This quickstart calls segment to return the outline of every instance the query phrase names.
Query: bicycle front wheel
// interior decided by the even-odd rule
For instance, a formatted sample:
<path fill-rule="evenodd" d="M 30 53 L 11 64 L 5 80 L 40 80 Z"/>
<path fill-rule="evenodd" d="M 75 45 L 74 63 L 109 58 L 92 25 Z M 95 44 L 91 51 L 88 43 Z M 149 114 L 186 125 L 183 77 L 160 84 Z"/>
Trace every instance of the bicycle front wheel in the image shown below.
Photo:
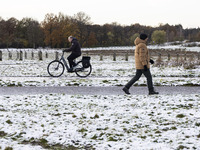
<path fill-rule="evenodd" d="M 64 72 L 64 67 L 63 63 L 57 60 L 53 60 L 55 61 L 50 62 L 47 68 L 47 70 L 50 76 L 55 77 L 60 77 Z"/>
<path fill-rule="evenodd" d="M 92 71 L 92 66 L 90 65 L 89 67 L 85 68 L 83 67 L 82 62 L 83 61 L 79 61 L 77 64 L 75 71 L 76 75 L 80 77 L 86 77 L 90 75 Z"/>

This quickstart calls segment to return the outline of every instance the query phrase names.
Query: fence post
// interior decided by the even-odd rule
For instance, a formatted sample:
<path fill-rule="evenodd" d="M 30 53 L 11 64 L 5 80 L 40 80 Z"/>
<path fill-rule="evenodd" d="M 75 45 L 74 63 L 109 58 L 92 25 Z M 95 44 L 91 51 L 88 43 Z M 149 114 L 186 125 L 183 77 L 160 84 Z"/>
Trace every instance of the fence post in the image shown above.
<path fill-rule="evenodd" d="M 116 53 L 114 51 L 113 56 L 113 61 L 116 61 Z"/>
<path fill-rule="evenodd" d="M 103 61 L 103 56 L 101 52 L 100 57 L 100 61 Z"/>
<path fill-rule="evenodd" d="M 161 53 L 159 53 L 158 56 L 157 62 L 160 63 L 161 63 Z"/>
<path fill-rule="evenodd" d="M 48 58 L 48 53 L 46 51 L 46 58 Z"/>
<path fill-rule="evenodd" d="M 2 61 L 2 51 L 0 51 L 0 61 Z"/>
<path fill-rule="evenodd" d="M 168 61 L 170 61 L 170 53 L 168 53 Z"/>
<path fill-rule="evenodd" d="M 34 52 L 32 51 L 31 55 L 31 59 L 34 60 Z"/>
<path fill-rule="evenodd" d="M 126 52 L 125 59 L 125 61 L 128 61 L 128 52 Z"/>
<path fill-rule="evenodd" d="M 187 61 L 187 56 L 185 52 L 184 56 L 184 60 Z"/>
<path fill-rule="evenodd" d="M 19 60 L 22 61 L 23 59 L 23 53 L 20 49 L 19 56 Z"/>
<path fill-rule="evenodd" d="M 16 60 L 20 59 L 19 58 L 19 54 L 20 55 L 18 51 L 17 52 L 17 56 Z"/>
<path fill-rule="evenodd" d="M 191 54 L 191 61 L 194 61 L 195 59 L 195 54 L 193 54 L 195 53 Z"/>
<path fill-rule="evenodd" d="M 38 54 L 40 62 L 41 61 L 43 60 L 42 55 L 42 51 L 39 51 Z"/>
<path fill-rule="evenodd" d="M 160 66 L 162 62 L 161 55 L 161 53 L 157 53 L 158 55 L 158 57 L 156 61 L 156 65 Z"/>
<path fill-rule="evenodd" d="M 56 50 L 55 55 L 55 59 L 58 60 L 58 54 L 59 54 Z"/>
<path fill-rule="evenodd" d="M 9 50 L 8 52 L 8 59 L 11 60 L 12 58 L 12 54 Z"/>
<path fill-rule="evenodd" d="M 177 52 L 177 64 L 179 61 L 179 54 Z"/>
<path fill-rule="evenodd" d="M 27 59 L 27 51 L 25 51 L 25 59 Z"/>

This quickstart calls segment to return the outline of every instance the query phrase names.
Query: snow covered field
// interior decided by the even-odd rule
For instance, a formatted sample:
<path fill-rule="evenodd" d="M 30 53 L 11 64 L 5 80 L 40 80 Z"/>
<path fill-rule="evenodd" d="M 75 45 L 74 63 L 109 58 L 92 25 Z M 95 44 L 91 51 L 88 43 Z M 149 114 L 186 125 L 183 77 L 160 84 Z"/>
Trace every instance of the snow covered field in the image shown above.
<path fill-rule="evenodd" d="M 160 49 L 173 50 L 178 49 L 188 51 L 193 51 L 200 52 L 200 42 L 191 42 L 187 43 L 183 42 L 178 42 L 179 41 L 175 42 L 171 42 L 165 43 L 161 45 L 148 45 L 148 48 L 151 49 Z M 133 49 L 134 51 L 135 47 L 136 46 L 119 46 L 117 47 L 105 47 L 89 48 L 84 48 L 84 50 L 92 50 L 90 49 L 95 50 L 128 50 Z"/>
<path fill-rule="evenodd" d="M 17 150 L 63 149 L 95 149 L 99 150 L 140 149 L 200 149 L 200 116 L 199 108 L 200 100 L 200 94 L 178 95 L 159 95 L 155 96 L 139 95 L 67 95 L 62 93 L 56 94 L 30 95 L 0 95 L 0 149 L 12 148 Z M 31 60 L 16 61 L 6 60 L 0 62 L 0 86 L 122 86 L 126 84 L 135 73 L 134 62 L 130 56 L 129 61 L 125 61 L 123 57 L 118 57 L 116 62 L 107 56 L 103 61 L 99 61 L 99 56 L 93 56 L 91 61 L 93 68 L 92 74 L 87 78 L 79 78 L 74 74 L 64 73 L 63 77 L 57 78 L 49 77 L 46 68 L 49 62 L 54 59 L 52 55 L 48 60 L 43 61 Z M 200 67 L 196 66 L 185 70 L 183 66 L 175 67 L 170 66 L 161 67 L 152 66 L 151 70 L 154 84 L 160 86 L 164 85 L 171 86 L 183 85 L 188 86 L 200 86 Z M 136 84 L 138 86 L 146 85 L 146 80 L 143 76 Z"/>
<path fill-rule="evenodd" d="M 120 95 L 107 96 L 91 95 L 66 95 L 62 94 L 36 95 L 0 96 L 0 109 L 1 113 L 0 128 L 0 141 L 2 149 L 9 146 L 19 150 L 34 149 L 42 149 L 42 147 L 51 148 L 56 147 L 62 149 L 77 147 L 81 149 L 131 149 L 199 149 L 200 145 L 199 139 L 200 137 L 200 114 L 199 109 L 200 99 L 200 95 L 162 95 L 154 96 L 136 95 L 132 96 Z"/>
<path fill-rule="evenodd" d="M 129 61 L 125 61 L 123 57 L 118 57 L 116 61 L 112 61 L 112 57 L 105 57 L 103 61 L 99 61 L 99 56 L 92 56 L 91 62 L 93 67 L 92 74 L 87 78 L 78 78 L 75 73 L 70 74 L 65 71 L 63 75 L 59 78 L 53 78 L 48 76 L 47 70 L 47 66 L 51 59 L 43 61 L 31 60 L 17 61 L 13 61 L 7 60 L 0 63 L 0 68 L 1 72 L 0 77 L 0 86 L 65 86 L 69 85 L 82 86 L 121 86 L 128 82 L 135 73 L 134 62 L 132 57 L 129 58 Z M 200 85 L 200 66 L 197 65 L 195 68 L 186 69 L 182 66 L 174 67 L 169 65 L 170 66 L 163 66 L 159 67 L 153 66 L 151 68 L 153 79 L 155 85 L 170 85 L 168 86 L 175 85 L 173 86 L 180 85 Z M 146 80 L 143 76 L 135 85 L 146 85 Z"/>

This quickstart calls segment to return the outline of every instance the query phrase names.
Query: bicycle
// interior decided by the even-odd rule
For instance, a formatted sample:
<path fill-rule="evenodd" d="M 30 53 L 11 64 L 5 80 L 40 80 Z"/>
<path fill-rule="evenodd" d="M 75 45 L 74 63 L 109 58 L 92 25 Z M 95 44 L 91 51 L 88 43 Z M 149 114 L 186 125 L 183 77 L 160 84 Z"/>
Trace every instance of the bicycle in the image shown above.
<path fill-rule="evenodd" d="M 65 61 L 64 55 L 64 51 L 61 56 L 60 60 L 54 60 L 48 64 L 47 69 L 48 72 L 50 76 L 55 77 L 59 77 L 64 73 L 65 67 L 69 73 L 69 67 L 66 60 Z M 90 75 L 92 71 L 92 67 L 90 63 L 90 57 L 88 56 L 83 56 L 81 61 L 77 62 L 75 67 L 73 68 L 73 72 L 75 72 L 77 76 L 82 77 L 86 77 Z"/>

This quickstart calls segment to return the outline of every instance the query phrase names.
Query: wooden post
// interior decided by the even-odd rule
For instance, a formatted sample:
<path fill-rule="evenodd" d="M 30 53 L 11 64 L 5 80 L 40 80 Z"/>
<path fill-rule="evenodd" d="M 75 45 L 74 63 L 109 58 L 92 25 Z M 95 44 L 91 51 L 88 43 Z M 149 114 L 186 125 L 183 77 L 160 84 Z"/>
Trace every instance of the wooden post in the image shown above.
<path fill-rule="evenodd" d="M 19 56 L 19 60 L 22 61 L 23 59 L 23 53 L 20 49 Z"/>
<path fill-rule="evenodd" d="M 2 51 L 0 51 L 0 61 L 2 61 Z"/>
<path fill-rule="evenodd" d="M 19 52 L 17 50 L 17 56 L 16 60 L 18 60 L 20 56 L 19 57 Z"/>
<path fill-rule="evenodd" d="M 25 51 L 25 59 L 27 59 L 27 51 Z"/>
<path fill-rule="evenodd" d="M 39 60 L 42 61 L 43 60 L 42 55 L 42 51 L 39 51 L 38 54 Z"/>
<path fill-rule="evenodd" d="M 187 61 L 187 54 L 185 52 L 184 56 L 184 60 Z"/>
<path fill-rule="evenodd" d="M 48 53 L 46 51 L 46 58 L 48 58 Z"/>
<path fill-rule="evenodd" d="M 191 61 L 194 61 L 195 59 L 195 54 L 193 54 L 195 53 L 191 54 Z"/>
<path fill-rule="evenodd" d="M 113 56 L 113 61 L 116 61 L 116 53 L 114 51 Z"/>
<path fill-rule="evenodd" d="M 158 59 L 156 60 L 157 64 L 157 65 L 161 65 L 162 60 L 161 59 L 161 53 L 158 54 Z"/>
<path fill-rule="evenodd" d="M 170 53 L 168 53 L 168 61 L 170 61 Z"/>
<path fill-rule="evenodd" d="M 128 52 L 126 52 L 125 59 L 125 61 L 128 61 Z"/>
<path fill-rule="evenodd" d="M 192 57 L 194 57 L 191 53 L 189 56 L 189 60 L 188 58 L 190 64 L 193 62 L 194 58 Z"/>
<path fill-rule="evenodd" d="M 161 53 L 159 53 L 158 56 L 158 60 L 161 61 Z"/>
<path fill-rule="evenodd" d="M 179 54 L 177 52 L 177 64 L 179 61 Z"/>
<path fill-rule="evenodd" d="M 103 56 L 101 52 L 100 57 L 100 61 L 103 61 Z"/>
<path fill-rule="evenodd" d="M 9 50 L 8 52 L 8 59 L 11 60 L 12 58 L 12 54 Z"/>
<path fill-rule="evenodd" d="M 58 55 L 59 54 L 56 50 L 55 55 L 55 59 L 58 60 L 58 58 L 59 60 Z"/>
<path fill-rule="evenodd" d="M 34 52 L 32 51 L 31 55 L 31 59 L 34 60 Z"/>

